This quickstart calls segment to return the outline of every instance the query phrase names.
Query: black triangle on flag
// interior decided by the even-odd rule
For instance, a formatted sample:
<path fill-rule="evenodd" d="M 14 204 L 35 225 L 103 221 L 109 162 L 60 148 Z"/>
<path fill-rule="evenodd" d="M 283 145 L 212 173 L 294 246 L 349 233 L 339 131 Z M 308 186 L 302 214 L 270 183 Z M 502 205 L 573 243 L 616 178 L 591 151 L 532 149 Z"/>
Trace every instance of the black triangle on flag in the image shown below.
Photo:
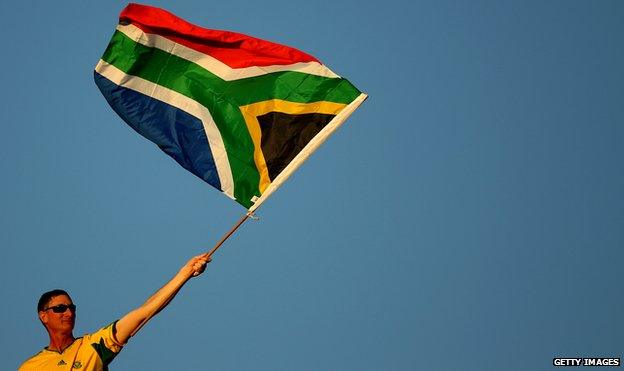
<path fill-rule="evenodd" d="M 314 113 L 304 114 L 293 114 L 278 112 L 270 112 L 257 117 L 261 132 L 261 149 L 265 159 L 270 179 L 273 181 L 279 174 L 301 151 L 336 115 L 330 114 Z"/>

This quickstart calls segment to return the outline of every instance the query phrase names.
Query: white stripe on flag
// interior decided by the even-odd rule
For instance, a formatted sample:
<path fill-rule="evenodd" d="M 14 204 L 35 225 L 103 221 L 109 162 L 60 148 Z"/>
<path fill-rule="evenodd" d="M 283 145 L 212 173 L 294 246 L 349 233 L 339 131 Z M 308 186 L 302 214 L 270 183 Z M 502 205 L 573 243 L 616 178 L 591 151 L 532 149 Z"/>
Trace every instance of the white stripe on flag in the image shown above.
<path fill-rule="evenodd" d="M 154 47 L 189 61 L 195 63 L 226 81 L 231 81 L 246 78 L 253 77 L 275 72 L 293 71 L 332 78 L 340 77 L 324 65 L 317 62 L 301 62 L 288 65 L 256 66 L 244 68 L 232 68 L 212 56 L 208 55 L 187 47 L 157 34 L 149 34 L 144 32 L 139 28 L 131 24 L 126 25 L 118 25 L 116 29 L 134 41 L 148 47 Z"/>
<path fill-rule="evenodd" d="M 197 118 L 202 122 L 208 141 L 216 167 L 223 193 L 234 200 L 234 185 L 233 178 L 227 155 L 223 141 L 219 131 L 207 108 L 196 101 L 179 93 L 136 76 L 128 75 L 114 66 L 102 60 L 100 60 L 94 70 L 116 84 L 133 90 L 166 103 L 184 111 Z"/>

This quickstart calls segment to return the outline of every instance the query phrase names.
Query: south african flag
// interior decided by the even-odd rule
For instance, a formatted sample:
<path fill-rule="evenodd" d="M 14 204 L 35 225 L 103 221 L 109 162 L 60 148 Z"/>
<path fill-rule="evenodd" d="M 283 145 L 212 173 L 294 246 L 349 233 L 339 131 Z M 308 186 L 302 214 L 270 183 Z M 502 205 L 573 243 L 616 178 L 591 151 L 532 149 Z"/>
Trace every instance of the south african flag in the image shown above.
<path fill-rule="evenodd" d="M 312 56 L 293 48 L 238 33 L 207 29 L 196 26 L 162 9 L 130 3 L 120 14 L 119 23 L 105 52 L 95 69 L 95 82 L 111 106 L 132 128 L 153 142 L 185 168 L 239 203 L 252 211 L 294 171 L 355 109 L 367 97 L 348 81 L 337 75 Z"/>

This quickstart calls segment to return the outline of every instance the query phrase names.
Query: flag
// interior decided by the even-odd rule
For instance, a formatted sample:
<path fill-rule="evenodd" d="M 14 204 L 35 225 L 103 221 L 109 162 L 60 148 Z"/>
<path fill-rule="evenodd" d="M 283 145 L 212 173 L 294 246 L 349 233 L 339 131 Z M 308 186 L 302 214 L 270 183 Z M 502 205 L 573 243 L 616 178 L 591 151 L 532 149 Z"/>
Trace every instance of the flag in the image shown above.
<path fill-rule="evenodd" d="M 255 210 L 348 116 L 367 97 L 345 79 L 340 77 L 312 56 L 293 48 L 234 32 L 207 29 L 192 24 L 163 9 L 130 3 L 120 14 L 119 23 L 106 50 L 95 68 L 94 77 L 96 84 L 110 105 L 128 125 L 155 144 L 186 169 L 250 210 Z"/>

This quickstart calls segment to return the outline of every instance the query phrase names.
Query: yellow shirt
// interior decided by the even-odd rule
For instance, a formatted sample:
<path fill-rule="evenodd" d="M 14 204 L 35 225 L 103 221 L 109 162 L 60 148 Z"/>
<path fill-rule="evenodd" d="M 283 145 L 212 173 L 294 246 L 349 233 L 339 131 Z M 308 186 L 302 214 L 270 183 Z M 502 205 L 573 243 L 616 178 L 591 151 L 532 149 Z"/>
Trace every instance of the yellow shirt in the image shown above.
<path fill-rule="evenodd" d="M 51 370 L 58 371 L 67 370 L 96 371 L 107 370 L 110 363 L 121 350 L 123 345 L 118 342 L 115 337 L 115 321 L 107 326 L 99 330 L 92 334 L 87 334 L 82 337 L 77 339 L 66 349 L 61 353 L 49 350 L 46 348 L 27 360 L 20 366 L 19 371 L 46 371 Z"/>

